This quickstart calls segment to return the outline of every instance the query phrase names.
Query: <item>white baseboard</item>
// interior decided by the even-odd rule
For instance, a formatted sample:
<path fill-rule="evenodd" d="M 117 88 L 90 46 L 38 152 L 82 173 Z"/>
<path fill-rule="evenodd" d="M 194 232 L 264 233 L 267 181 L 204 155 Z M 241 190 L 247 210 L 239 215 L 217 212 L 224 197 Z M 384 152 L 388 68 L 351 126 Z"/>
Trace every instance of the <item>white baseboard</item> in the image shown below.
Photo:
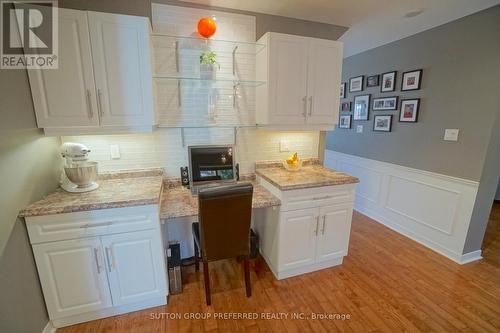
<path fill-rule="evenodd" d="M 394 230 L 414 240 L 460 264 L 480 259 L 480 253 L 462 255 L 471 218 L 479 183 L 474 181 L 406 167 L 394 164 L 373 160 L 329 150 L 325 150 L 324 162 L 325 166 L 357 177 L 361 180 L 356 189 L 355 209 Z"/>
<path fill-rule="evenodd" d="M 54 333 L 56 332 L 56 328 L 54 327 L 50 321 L 49 321 L 43 330 L 42 333 Z"/>
<path fill-rule="evenodd" d="M 462 255 L 460 260 L 460 264 L 465 264 L 482 259 L 482 250 L 478 250 L 476 251 L 470 252 Z"/>

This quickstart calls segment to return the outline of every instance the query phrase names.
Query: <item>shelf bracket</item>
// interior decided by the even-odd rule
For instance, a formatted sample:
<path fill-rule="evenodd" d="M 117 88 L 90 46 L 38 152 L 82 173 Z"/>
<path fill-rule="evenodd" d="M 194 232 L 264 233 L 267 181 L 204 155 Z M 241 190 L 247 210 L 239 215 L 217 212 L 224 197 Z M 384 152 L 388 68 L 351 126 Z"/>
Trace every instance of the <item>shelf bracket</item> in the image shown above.
<path fill-rule="evenodd" d="M 233 76 L 236 76 L 236 52 L 238 48 L 238 45 L 236 45 L 233 50 L 232 53 L 232 62 L 233 72 Z"/>

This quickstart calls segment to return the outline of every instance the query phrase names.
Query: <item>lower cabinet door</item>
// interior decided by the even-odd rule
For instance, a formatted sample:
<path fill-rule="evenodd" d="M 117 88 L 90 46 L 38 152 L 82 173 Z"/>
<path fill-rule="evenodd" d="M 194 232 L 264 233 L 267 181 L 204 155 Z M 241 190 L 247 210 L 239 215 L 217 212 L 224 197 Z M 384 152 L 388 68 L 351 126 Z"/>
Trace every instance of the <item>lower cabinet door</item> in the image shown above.
<path fill-rule="evenodd" d="M 335 205 L 320 207 L 320 228 L 318 232 L 317 248 L 316 253 L 316 262 L 325 261 L 347 255 L 352 217 L 352 206 L 349 204 L 338 204 L 340 205 Z"/>
<path fill-rule="evenodd" d="M 101 237 L 106 259 L 106 267 L 114 306 L 134 303 L 157 297 L 165 297 L 167 293 L 166 276 L 163 255 L 163 250 L 160 231 L 156 230 L 150 230 L 105 236 Z"/>
<path fill-rule="evenodd" d="M 318 226 L 318 208 L 311 208 L 299 210 L 283 212 L 281 217 L 280 234 L 280 251 L 279 270 L 285 270 L 297 268 L 314 263 L 315 259 L 316 229 Z"/>
<path fill-rule="evenodd" d="M 32 246 L 50 319 L 56 319 L 111 307 L 112 303 L 105 270 L 103 252 L 99 238 L 88 238 L 39 244 Z"/>

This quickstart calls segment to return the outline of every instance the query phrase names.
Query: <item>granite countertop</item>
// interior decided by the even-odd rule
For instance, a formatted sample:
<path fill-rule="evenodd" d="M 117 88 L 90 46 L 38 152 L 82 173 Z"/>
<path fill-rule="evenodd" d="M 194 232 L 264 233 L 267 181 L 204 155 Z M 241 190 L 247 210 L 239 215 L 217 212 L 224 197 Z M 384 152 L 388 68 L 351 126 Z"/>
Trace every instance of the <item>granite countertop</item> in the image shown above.
<path fill-rule="evenodd" d="M 128 174 L 116 175 L 100 175 L 98 182 L 100 187 L 92 192 L 78 193 L 68 193 L 60 188 L 38 201 L 30 205 L 19 214 L 20 217 L 26 217 L 76 212 L 112 208 L 154 204 L 159 204 L 162 191 L 163 179 L 162 175 L 156 175 L 151 176 L 151 172 L 132 175 Z"/>
<path fill-rule="evenodd" d="M 307 161 L 299 171 L 290 172 L 285 169 L 280 162 L 271 162 L 269 161 L 256 163 L 256 174 L 283 191 L 289 190 L 309 188 L 334 185 L 353 184 L 359 182 L 358 178 L 339 172 L 325 168 L 319 164 L 319 160 L 315 159 L 308 159 Z"/>
<path fill-rule="evenodd" d="M 191 190 L 180 186 L 166 186 L 163 192 L 161 205 L 160 218 L 163 219 L 170 219 L 182 217 L 192 217 L 198 215 L 198 202 L 197 197 L 192 195 Z M 263 208 L 281 205 L 281 201 L 260 185 L 253 181 L 252 182 L 254 189 L 252 207 L 255 208 Z"/>

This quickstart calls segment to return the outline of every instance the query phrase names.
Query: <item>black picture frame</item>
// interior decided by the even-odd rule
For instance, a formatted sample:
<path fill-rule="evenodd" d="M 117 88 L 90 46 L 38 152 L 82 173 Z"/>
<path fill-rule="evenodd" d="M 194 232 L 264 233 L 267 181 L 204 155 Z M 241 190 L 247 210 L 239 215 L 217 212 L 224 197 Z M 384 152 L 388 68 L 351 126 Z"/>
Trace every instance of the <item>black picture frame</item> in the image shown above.
<path fill-rule="evenodd" d="M 402 123 L 414 123 L 418 122 L 418 118 L 420 105 L 420 98 L 413 98 L 411 99 L 403 99 L 401 100 L 399 116 L 399 122 Z M 402 120 L 403 112 L 403 106 L 405 103 L 406 102 L 410 102 L 412 101 L 416 102 L 416 107 L 414 111 L 413 111 L 415 115 L 411 120 Z"/>
<path fill-rule="evenodd" d="M 351 102 L 341 102 L 340 105 L 340 112 L 351 112 Z M 344 108 L 344 106 L 347 106 L 347 108 Z"/>
<path fill-rule="evenodd" d="M 339 123 L 338 128 L 343 129 L 351 129 L 352 125 L 352 115 L 348 114 L 344 115 L 341 114 L 339 117 Z M 348 126 L 348 127 L 342 125 L 342 118 L 346 118 L 349 119 Z"/>
<path fill-rule="evenodd" d="M 354 97 L 353 108 L 352 106 L 353 112 L 353 120 L 356 121 L 365 121 L 369 120 L 369 113 L 370 107 L 371 95 L 370 94 L 367 94 L 363 95 L 358 95 Z M 362 111 L 356 109 L 356 101 L 360 99 L 365 99 L 367 100 L 366 107 L 366 116 L 360 117 L 358 113 Z"/>
<path fill-rule="evenodd" d="M 376 74 L 378 75 L 375 75 L 367 76 L 366 83 L 366 87 L 375 87 L 379 86 L 380 79 L 380 75 Z"/>
<path fill-rule="evenodd" d="M 418 69 L 414 70 L 403 72 L 402 76 L 401 87 L 401 91 L 412 91 L 419 90 L 421 89 L 421 85 L 422 79 L 423 69 Z M 404 89 L 405 83 L 405 76 L 406 76 L 412 73 L 418 73 L 418 80 L 417 84 L 415 88 L 408 89 L 408 88 Z"/>
<path fill-rule="evenodd" d="M 360 75 L 360 76 L 353 77 L 349 79 L 349 92 L 359 92 L 363 91 L 364 85 L 364 75 Z M 353 79 L 354 80 L 361 80 L 359 89 L 353 90 L 351 88 Z"/>
<path fill-rule="evenodd" d="M 384 93 L 385 92 L 391 92 L 395 91 L 396 87 L 397 73 L 397 71 L 389 71 L 391 72 L 382 73 L 381 76 L 381 81 L 380 85 L 381 89 L 380 92 Z M 393 79 L 392 86 L 389 88 L 384 88 L 384 79 L 386 75 L 393 75 Z"/>
<path fill-rule="evenodd" d="M 376 132 L 391 132 L 392 130 L 392 115 L 376 115 L 374 116 L 374 120 L 373 131 Z M 382 118 L 384 117 L 389 117 L 389 121 L 388 125 L 389 125 L 387 129 L 377 129 L 377 119 Z"/>
<path fill-rule="evenodd" d="M 373 98 L 372 101 L 372 110 L 375 111 L 392 111 L 397 110 L 399 105 L 398 101 L 399 97 L 397 96 L 392 96 L 388 97 L 383 97 Z M 394 106 L 392 107 L 387 107 L 389 108 L 384 107 L 380 108 L 381 107 L 376 107 L 376 102 L 378 101 L 385 100 L 389 100 L 392 99 L 394 100 Z"/>
<path fill-rule="evenodd" d="M 341 99 L 346 98 L 346 82 L 342 82 L 340 86 L 340 97 Z"/>

